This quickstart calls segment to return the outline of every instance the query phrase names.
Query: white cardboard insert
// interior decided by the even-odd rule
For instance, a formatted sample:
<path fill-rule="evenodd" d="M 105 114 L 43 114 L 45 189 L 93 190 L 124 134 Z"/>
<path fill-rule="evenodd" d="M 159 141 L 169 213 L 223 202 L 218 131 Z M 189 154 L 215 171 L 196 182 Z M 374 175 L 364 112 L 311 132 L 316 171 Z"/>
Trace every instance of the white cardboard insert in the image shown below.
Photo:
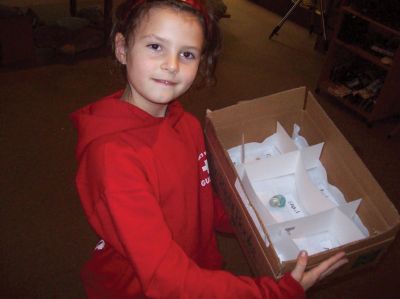
<path fill-rule="evenodd" d="M 347 203 L 339 190 L 327 182 L 326 173 L 319 159 L 323 147 L 323 143 L 311 146 L 299 147 L 278 122 L 276 132 L 261 143 L 255 143 L 243 144 L 227 151 L 237 169 L 243 188 L 236 187 L 242 197 L 246 195 L 247 199 L 241 199 L 249 203 L 246 207 L 254 210 L 260 221 L 261 225 L 257 226 L 259 230 L 266 230 L 261 235 L 268 235 L 279 258 L 283 261 L 291 260 L 296 258 L 300 250 L 307 250 L 309 254 L 314 254 L 362 239 L 368 236 L 368 232 L 355 213 L 362 199 Z M 284 195 L 286 199 L 286 205 L 281 208 L 269 206 L 269 199 L 276 194 Z M 266 245 L 270 245 L 266 237 Z"/>

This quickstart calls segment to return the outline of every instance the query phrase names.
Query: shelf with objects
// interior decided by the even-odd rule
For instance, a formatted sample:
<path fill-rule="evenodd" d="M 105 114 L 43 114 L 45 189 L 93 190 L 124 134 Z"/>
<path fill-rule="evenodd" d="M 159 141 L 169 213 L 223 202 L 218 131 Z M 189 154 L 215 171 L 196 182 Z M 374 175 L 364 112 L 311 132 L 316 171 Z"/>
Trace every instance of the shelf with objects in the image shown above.
<path fill-rule="evenodd" d="M 398 114 L 400 110 L 400 102 L 399 98 L 400 90 L 400 24 L 390 20 L 389 11 L 386 16 L 383 9 L 379 11 L 379 18 L 361 6 L 365 1 L 342 1 L 339 17 L 335 28 L 335 32 L 317 85 L 317 92 L 327 93 L 344 105 L 363 117 L 369 123 Z"/>

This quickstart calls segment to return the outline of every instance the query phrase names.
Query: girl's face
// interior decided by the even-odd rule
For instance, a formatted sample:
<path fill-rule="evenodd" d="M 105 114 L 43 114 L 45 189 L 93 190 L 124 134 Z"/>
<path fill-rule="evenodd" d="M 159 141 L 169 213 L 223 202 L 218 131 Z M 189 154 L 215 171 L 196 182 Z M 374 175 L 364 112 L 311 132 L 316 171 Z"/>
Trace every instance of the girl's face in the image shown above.
<path fill-rule="evenodd" d="M 192 84 L 196 76 L 201 57 L 204 38 L 202 25 L 196 16 L 190 13 L 179 11 L 166 7 L 155 7 L 150 10 L 137 26 L 132 41 L 127 45 L 124 38 L 121 34 L 117 34 L 115 40 L 115 53 L 119 62 L 126 65 L 128 85 L 123 98 L 154 116 L 160 117 L 165 115 L 168 103 L 183 94 Z"/>

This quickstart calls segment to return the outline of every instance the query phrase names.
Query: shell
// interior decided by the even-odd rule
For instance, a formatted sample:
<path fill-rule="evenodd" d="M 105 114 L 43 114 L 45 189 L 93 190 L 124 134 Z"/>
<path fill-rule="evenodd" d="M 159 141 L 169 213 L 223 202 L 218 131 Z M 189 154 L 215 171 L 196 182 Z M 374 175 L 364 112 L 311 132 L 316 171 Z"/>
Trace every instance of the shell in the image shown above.
<path fill-rule="evenodd" d="M 269 201 L 270 206 L 280 208 L 284 207 L 286 203 L 286 199 L 283 195 L 279 194 L 272 196 L 271 199 Z"/>

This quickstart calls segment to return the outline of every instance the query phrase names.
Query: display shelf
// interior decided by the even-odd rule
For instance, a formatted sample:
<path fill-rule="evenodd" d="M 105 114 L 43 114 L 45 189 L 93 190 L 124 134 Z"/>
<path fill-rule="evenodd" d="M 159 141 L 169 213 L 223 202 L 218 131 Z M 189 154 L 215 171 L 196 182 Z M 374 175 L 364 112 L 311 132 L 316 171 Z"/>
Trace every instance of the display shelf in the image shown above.
<path fill-rule="evenodd" d="M 337 38 L 334 38 L 333 41 L 340 46 L 357 55 L 383 69 L 387 71 L 389 71 L 391 67 L 391 65 L 382 63 L 381 59 L 375 55 L 372 54 L 368 52 L 357 46 L 349 44 L 346 43 Z"/>
<path fill-rule="evenodd" d="M 325 62 L 318 81 L 316 90 L 328 94 L 339 103 L 351 109 L 365 119 L 368 123 L 400 113 L 400 46 L 394 48 L 392 57 L 381 58 L 384 56 L 370 50 L 371 40 L 378 34 L 385 38 L 394 39 L 400 38 L 400 32 L 365 15 L 351 6 L 348 1 L 344 1 L 336 24 L 333 38 L 329 48 Z M 362 36 L 346 35 L 346 30 L 350 30 L 355 27 L 348 24 L 349 19 L 362 24 Z M 345 70 L 341 70 L 341 66 L 348 66 Z M 373 84 L 378 80 L 380 84 Z M 354 63 L 356 67 L 351 64 Z"/>
<path fill-rule="evenodd" d="M 393 34 L 397 36 L 400 36 L 400 31 L 397 30 L 379 22 L 363 14 L 350 6 L 342 6 L 341 10 L 345 13 L 347 13 L 353 15 L 362 19 L 366 21 L 372 25 L 382 29 L 383 30 L 389 33 Z"/>
<path fill-rule="evenodd" d="M 338 101 L 349 109 L 362 116 L 363 118 L 368 119 L 370 114 L 371 113 L 364 109 L 362 105 L 367 103 L 362 103 L 361 100 L 357 100 L 354 96 L 350 95 L 346 96 L 341 96 L 337 95 L 334 91 L 337 86 L 339 86 L 331 81 L 327 80 L 328 81 L 321 82 L 319 88 L 323 90 Z"/>

